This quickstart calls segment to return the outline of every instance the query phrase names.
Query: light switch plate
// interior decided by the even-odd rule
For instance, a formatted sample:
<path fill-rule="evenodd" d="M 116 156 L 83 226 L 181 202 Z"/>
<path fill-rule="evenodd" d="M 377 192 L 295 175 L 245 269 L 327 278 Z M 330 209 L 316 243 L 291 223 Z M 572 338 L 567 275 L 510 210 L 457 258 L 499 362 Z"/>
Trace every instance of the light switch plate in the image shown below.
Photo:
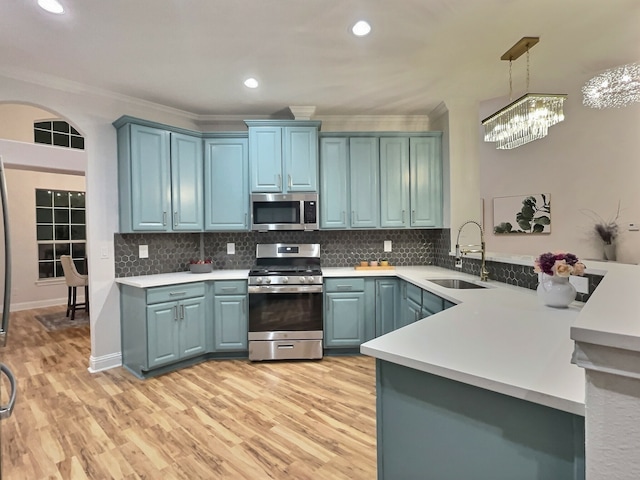
<path fill-rule="evenodd" d="M 233 243 L 227 243 L 227 254 L 233 255 L 234 253 L 235 255 L 235 244 Z"/>
<path fill-rule="evenodd" d="M 149 252 L 148 245 L 139 245 L 139 258 L 149 258 Z"/>
<path fill-rule="evenodd" d="M 390 240 L 385 240 L 384 243 L 384 252 L 392 252 L 392 241 Z"/>
<path fill-rule="evenodd" d="M 588 279 L 584 277 L 572 275 L 569 278 L 569 282 L 574 285 L 578 293 L 588 294 L 589 290 Z"/>

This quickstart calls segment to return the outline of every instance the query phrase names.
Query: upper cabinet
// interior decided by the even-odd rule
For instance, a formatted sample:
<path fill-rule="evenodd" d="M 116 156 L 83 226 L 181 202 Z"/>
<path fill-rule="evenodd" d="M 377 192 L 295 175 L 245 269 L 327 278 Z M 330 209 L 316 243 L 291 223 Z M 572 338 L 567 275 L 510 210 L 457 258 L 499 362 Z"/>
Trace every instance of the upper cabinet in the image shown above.
<path fill-rule="evenodd" d="M 350 184 L 351 220 L 351 227 L 358 228 L 375 228 L 379 226 L 379 207 L 380 203 L 379 190 L 379 142 L 377 137 L 356 137 L 350 139 L 349 145 L 350 163 Z"/>
<path fill-rule="evenodd" d="M 204 227 L 206 231 L 245 231 L 249 229 L 249 185 L 248 142 L 247 138 L 205 138 L 204 179 L 204 203 L 205 223 Z"/>
<path fill-rule="evenodd" d="M 203 227 L 203 168 L 202 139 L 198 137 L 144 125 L 118 121 L 114 124 L 118 130 L 118 161 L 120 216 L 120 231 L 124 233 L 143 231 L 201 231 Z"/>
<path fill-rule="evenodd" d="M 249 126 L 249 146 L 250 184 L 251 192 L 277 193 L 298 192 L 318 192 L 318 133 L 320 122 L 316 121 L 285 121 L 263 120 L 248 120 L 244 122 Z"/>

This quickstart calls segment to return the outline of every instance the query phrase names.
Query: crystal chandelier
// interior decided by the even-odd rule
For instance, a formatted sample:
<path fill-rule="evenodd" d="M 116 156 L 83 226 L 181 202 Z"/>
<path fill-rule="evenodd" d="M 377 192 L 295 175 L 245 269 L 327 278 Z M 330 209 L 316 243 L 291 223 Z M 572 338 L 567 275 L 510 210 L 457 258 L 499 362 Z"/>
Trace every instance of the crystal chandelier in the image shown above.
<path fill-rule="evenodd" d="M 633 63 L 607 70 L 586 82 L 582 89 L 583 97 L 583 104 L 588 107 L 601 109 L 614 107 L 616 108 L 623 107 L 635 102 L 640 102 L 640 63 Z"/>
<path fill-rule="evenodd" d="M 496 149 L 512 149 L 546 136 L 550 127 L 564 120 L 563 105 L 567 95 L 563 94 L 549 94 L 527 93 L 482 121 L 485 130 L 484 141 L 489 142 L 496 142 Z M 512 78 L 511 69 L 513 61 L 526 52 L 527 56 L 527 92 L 529 88 L 529 49 L 539 41 L 539 37 L 524 37 L 502 56 L 500 60 L 509 60 L 509 75 L 510 99 L 512 99 Z"/>

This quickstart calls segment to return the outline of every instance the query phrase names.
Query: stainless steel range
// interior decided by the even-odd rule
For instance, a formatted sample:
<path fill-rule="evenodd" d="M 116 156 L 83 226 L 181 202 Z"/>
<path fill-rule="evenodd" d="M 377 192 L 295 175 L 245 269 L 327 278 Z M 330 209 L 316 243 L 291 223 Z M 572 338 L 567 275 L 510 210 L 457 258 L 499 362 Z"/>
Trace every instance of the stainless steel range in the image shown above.
<path fill-rule="evenodd" d="M 323 281 L 320 265 L 320 244 L 258 244 L 256 250 L 256 266 L 250 270 L 248 287 L 249 297 L 249 359 L 253 361 L 287 359 L 321 359 L 323 354 L 323 319 L 322 304 Z"/>

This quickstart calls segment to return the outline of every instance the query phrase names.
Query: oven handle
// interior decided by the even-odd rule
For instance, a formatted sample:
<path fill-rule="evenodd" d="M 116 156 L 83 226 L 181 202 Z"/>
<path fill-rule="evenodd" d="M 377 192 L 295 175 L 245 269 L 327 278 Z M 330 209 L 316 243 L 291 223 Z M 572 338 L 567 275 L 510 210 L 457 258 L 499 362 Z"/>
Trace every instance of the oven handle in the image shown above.
<path fill-rule="evenodd" d="M 265 293 L 275 294 L 280 293 L 323 293 L 323 285 L 300 285 L 294 286 L 272 285 L 261 285 L 259 286 L 248 286 L 248 294 Z"/>

